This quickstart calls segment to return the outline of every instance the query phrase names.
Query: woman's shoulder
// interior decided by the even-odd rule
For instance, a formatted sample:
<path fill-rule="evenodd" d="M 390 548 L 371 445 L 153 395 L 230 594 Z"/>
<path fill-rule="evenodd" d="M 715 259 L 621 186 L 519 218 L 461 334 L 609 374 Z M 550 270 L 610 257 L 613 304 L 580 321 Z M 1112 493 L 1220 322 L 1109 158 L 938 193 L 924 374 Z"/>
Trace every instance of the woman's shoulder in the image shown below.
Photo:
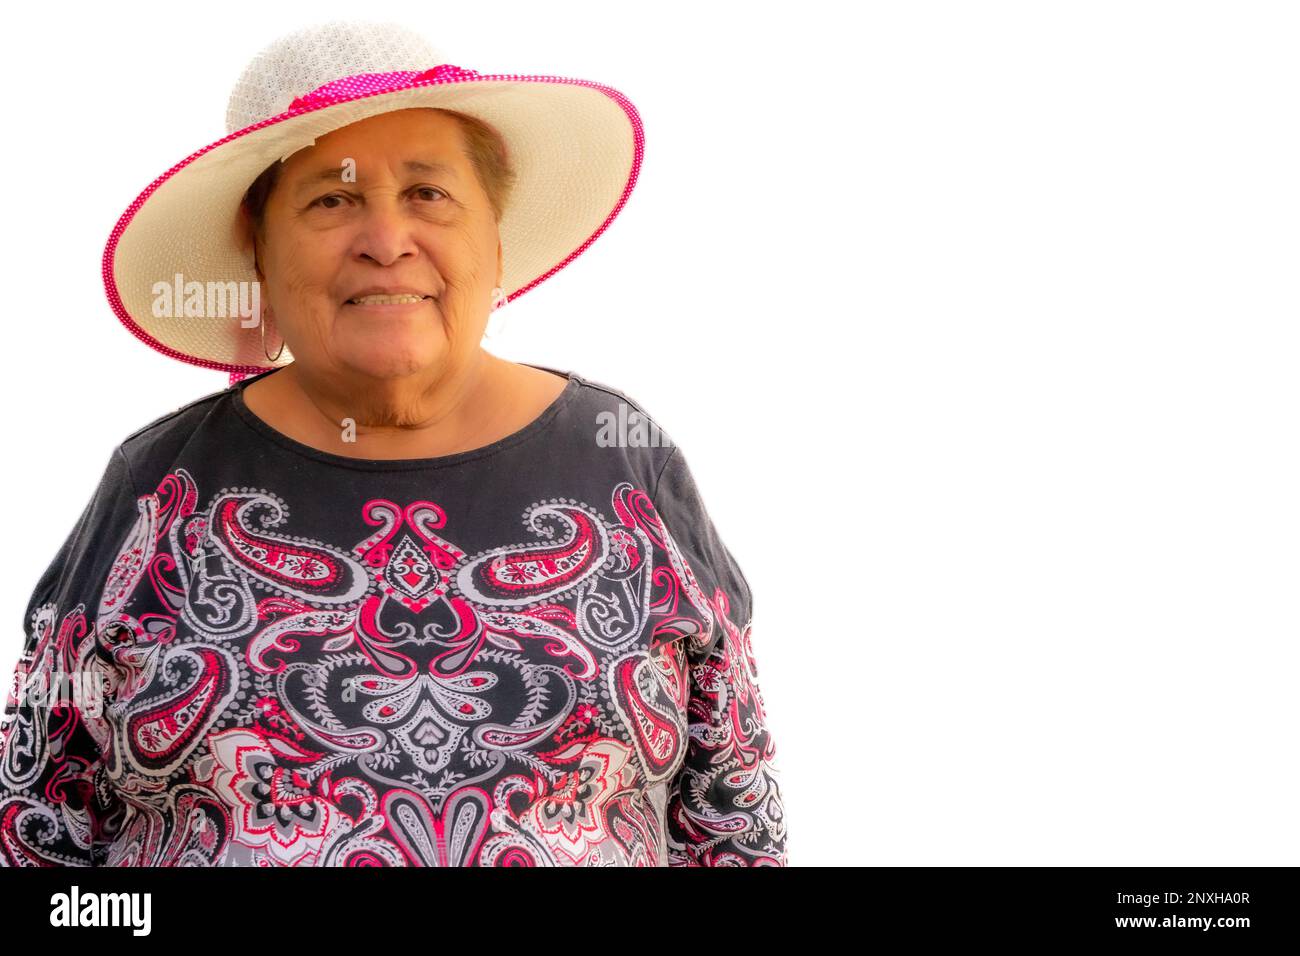
<path fill-rule="evenodd" d="M 629 449 L 644 449 L 647 456 L 660 464 L 670 455 L 675 446 L 663 422 L 647 408 L 646 404 L 614 385 L 574 373 L 580 387 L 576 410 L 596 445 L 602 448 L 617 447 Z"/>
<path fill-rule="evenodd" d="M 623 390 L 603 381 L 597 380 L 581 373 L 573 372 L 572 376 L 577 380 L 584 393 L 590 400 L 608 403 L 615 401 L 622 401 L 644 412 L 642 405 Z"/>
<path fill-rule="evenodd" d="M 159 416 L 135 429 L 122 440 L 118 447 L 136 477 L 151 475 L 156 469 L 150 466 L 156 461 L 172 461 L 197 432 L 201 424 L 229 401 L 232 387 L 206 394 Z"/>
<path fill-rule="evenodd" d="M 655 428 L 666 442 L 668 433 L 664 423 L 648 409 L 646 403 L 626 391 L 606 382 L 593 379 L 575 372 L 574 377 L 578 380 L 582 397 L 587 409 L 608 415 L 615 419 L 630 421 L 634 423 L 639 421 Z"/>

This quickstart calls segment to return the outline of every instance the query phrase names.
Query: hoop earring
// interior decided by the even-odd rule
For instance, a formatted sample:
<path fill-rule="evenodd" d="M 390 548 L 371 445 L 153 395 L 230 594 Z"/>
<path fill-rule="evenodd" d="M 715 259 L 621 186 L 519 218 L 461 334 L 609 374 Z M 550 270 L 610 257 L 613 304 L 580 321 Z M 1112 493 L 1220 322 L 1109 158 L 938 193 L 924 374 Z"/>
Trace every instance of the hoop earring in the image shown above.
<path fill-rule="evenodd" d="M 266 329 L 265 312 L 263 312 L 262 321 L 260 320 L 262 345 L 264 354 L 269 361 L 276 362 L 282 354 L 285 344 L 283 337 L 280 346 L 276 356 L 272 357 L 266 351 L 265 333 Z"/>

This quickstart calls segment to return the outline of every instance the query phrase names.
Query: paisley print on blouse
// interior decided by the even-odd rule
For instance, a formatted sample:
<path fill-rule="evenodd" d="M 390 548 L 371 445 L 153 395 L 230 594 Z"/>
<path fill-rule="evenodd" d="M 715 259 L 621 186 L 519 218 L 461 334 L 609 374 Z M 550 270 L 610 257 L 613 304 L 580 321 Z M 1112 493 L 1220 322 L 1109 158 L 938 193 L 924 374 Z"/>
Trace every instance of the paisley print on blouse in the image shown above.
<path fill-rule="evenodd" d="M 428 469 L 359 469 L 256 427 L 231 387 L 144 428 L 119 448 L 96 496 L 33 594 L 27 638 L 6 709 L 0 756 L 0 866 L 785 866 L 786 841 L 781 796 L 752 647 L 748 585 L 708 519 L 680 449 L 662 448 L 548 455 L 547 444 L 584 441 L 592 408 L 627 396 L 572 375 L 564 394 L 541 420 L 489 450 L 426 460 Z M 102 686 L 102 706 L 32 703 L 26 689 L 54 686 L 69 673 Z M 576 497 L 527 497 L 534 487 L 580 489 Z M 150 468 L 161 476 L 142 494 L 130 485 Z"/>

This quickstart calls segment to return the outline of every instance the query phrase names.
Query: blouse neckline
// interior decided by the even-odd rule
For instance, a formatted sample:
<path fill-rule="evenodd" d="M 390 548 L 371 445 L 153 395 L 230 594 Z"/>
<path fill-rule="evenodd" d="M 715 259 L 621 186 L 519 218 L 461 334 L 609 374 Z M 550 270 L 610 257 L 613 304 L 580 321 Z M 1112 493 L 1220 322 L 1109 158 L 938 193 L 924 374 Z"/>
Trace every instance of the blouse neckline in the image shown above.
<path fill-rule="evenodd" d="M 342 455 L 318 449 L 290 437 L 274 428 L 251 411 L 244 400 L 243 391 L 251 383 L 278 370 L 273 369 L 242 380 L 231 389 L 233 407 L 240 419 L 261 436 L 301 456 L 332 466 L 367 471 L 403 471 L 446 467 L 462 464 L 495 454 L 531 438 L 546 428 L 575 397 L 583 381 L 577 373 L 529 363 L 520 363 L 567 378 L 565 388 L 536 418 L 511 434 L 481 447 L 436 457 L 392 459 L 372 459 Z"/>

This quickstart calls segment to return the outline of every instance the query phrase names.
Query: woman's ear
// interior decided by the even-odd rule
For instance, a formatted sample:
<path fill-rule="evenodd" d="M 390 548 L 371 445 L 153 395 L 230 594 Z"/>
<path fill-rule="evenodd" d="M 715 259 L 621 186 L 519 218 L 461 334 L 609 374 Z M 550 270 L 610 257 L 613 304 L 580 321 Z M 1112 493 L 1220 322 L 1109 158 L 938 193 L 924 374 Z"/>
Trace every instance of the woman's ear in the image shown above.
<path fill-rule="evenodd" d="M 261 269 L 258 255 L 256 231 L 246 205 L 241 203 L 238 208 L 234 226 L 236 242 L 241 250 L 251 255 L 253 259 L 254 268 L 259 281 L 264 281 L 264 274 Z"/>

